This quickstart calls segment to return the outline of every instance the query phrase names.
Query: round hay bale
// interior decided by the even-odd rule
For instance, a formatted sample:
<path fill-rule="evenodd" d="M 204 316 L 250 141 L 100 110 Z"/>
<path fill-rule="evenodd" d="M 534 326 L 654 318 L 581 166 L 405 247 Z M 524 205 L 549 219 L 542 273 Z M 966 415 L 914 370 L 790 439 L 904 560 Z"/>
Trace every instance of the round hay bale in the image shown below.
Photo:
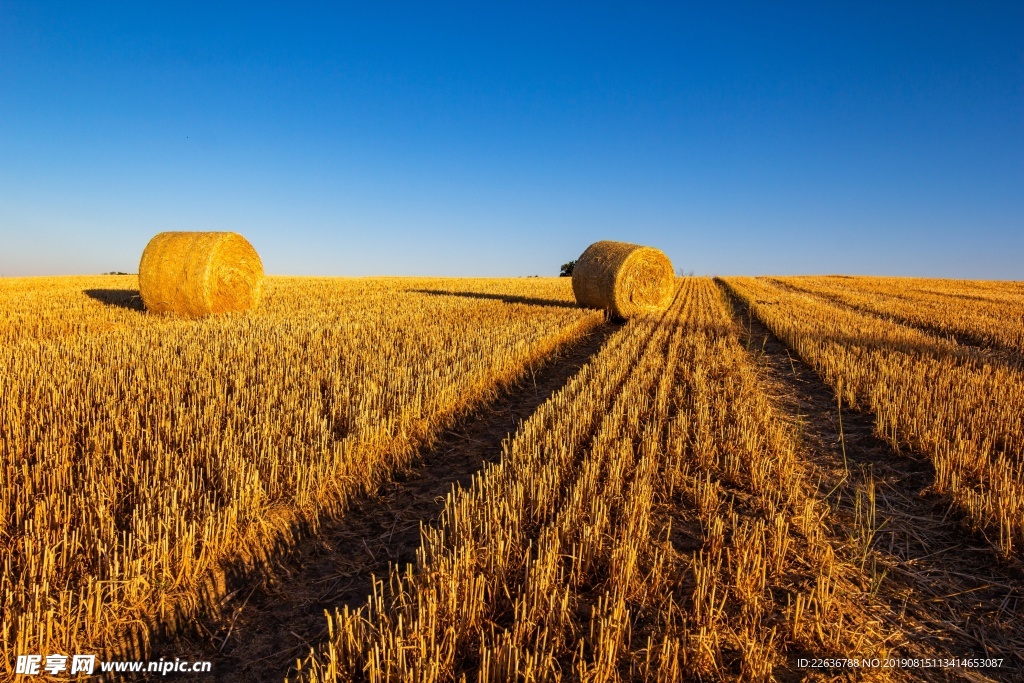
<path fill-rule="evenodd" d="M 599 241 L 589 246 L 576 262 L 572 275 L 572 286 L 577 301 L 581 306 L 604 309 L 619 318 L 628 318 L 642 312 L 661 309 L 667 306 L 673 290 L 674 274 L 671 262 L 663 252 L 655 248 L 615 241 Z"/>
<path fill-rule="evenodd" d="M 234 232 L 162 232 L 153 237 L 143 252 L 139 268 L 139 284 L 142 300 L 148 310 L 157 313 L 173 313 L 190 316 L 249 310 L 258 303 L 262 290 L 263 266 L 258 254 L 244 237 Z"/>

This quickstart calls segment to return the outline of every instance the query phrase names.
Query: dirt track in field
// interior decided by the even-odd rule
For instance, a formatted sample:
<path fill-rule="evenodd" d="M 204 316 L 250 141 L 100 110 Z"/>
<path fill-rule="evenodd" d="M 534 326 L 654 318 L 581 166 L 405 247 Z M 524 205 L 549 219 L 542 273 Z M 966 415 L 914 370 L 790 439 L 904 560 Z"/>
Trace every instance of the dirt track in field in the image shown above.
<path fill-rule="evenodd" d="M 957 345 L 963 348 L 963 352 L 986 362 L 1002 364 L 1012 368 L 1024 366 L 1024 359 L 1017 348 L 987 341 L 977 336 L 965 333 L 956 333 L 901 316 L 886 314 L 848 303 L 833 295 L 827 293 L 806 291 L 778 278 L 760 278 L 770 284 L 786 291 L 810 297 L 834 307 L 886 322 L 917 330 L 930 336 L 953 341 Z"/>
<path fill-rule="evenodd" d="M 560 390 L 619 327 L 607 321 L 578 341 L 561 348 L 532 369 L 520 383 L 474 411 L 449 430 L 407 470 L 357 502 L 337 518 L 324 519 L 315 533 L 304 532 L 295 546 L 279 549 L 257 572 L 247 568 L 229 575 L 226 584 L 228 599 L 220 601 L 219 617 L 208 617 L 195 628 L 155 637 L 148 649 L 158 657 L 212 661 L 213 673 L 202 675 L 201 681 L 282 681 L 291 666 L 327 637 L 325 610 L 364 604 L 371 591 L 373 577 L 386 578 L 391 566 L 415 563 L 421 524 L 429 524 L 442 510 L 446 495 L 455 487 L 465 487 L 484 465 L 501 458 L 503 441 L 550 396 Z"/>
<path fill-rule="evenodd" d="M 1003 561 L 984 538 L 967 531 L 945 497 L 933 492 L 934 470 L 929 460 L 912 453 L 899 453 L 875 435 L 872 414 L 850 412 L 839 406 L 835 392 L 737 299 L 729 295 L 739 325 L 743 327 L 749 351 L 757 356 L 778 402 L 789 415 L 802 438 L 802 449 L 820 481 L 819 492 L 828 493 L 839 543 L 857 529 L 855 509 L 859 490 L 862 509 L 866 509 L 866 484 L 873 478 L 876 502 L 876 532 L 864 568 L 864 588 L 873 591 L 883 609 L 878 610 L 887 627 L 900 635 L 900 655 L 907 657 L 1004 657 L 1003 668 L 959 673 L 940 669 L 917 669 L 902 672 L 920 680 L 1016 680 L 1024 668 L 1024 573 L 1020 565 Z"/>

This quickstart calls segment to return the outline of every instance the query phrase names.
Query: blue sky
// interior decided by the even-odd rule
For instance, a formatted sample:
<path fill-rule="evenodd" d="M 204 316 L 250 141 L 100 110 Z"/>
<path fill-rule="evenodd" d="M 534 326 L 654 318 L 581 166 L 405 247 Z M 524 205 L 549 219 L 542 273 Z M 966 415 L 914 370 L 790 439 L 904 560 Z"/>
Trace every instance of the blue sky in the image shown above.
<path fill-rule="evenodd" d="M 596 239 L 621 239 L 662 247 L 680 270 L 719 274 L 850 273 L 1024 279 L 1024 3 L 515 4 L 499 9 L 484 3 L 311 5 L 5 2 L 0 0 L 0 275 L 134 272 L 147 239 L 160 230 L 236 230 L 250 238 L 271 274 L 513 275 L 552 274 Z"/>

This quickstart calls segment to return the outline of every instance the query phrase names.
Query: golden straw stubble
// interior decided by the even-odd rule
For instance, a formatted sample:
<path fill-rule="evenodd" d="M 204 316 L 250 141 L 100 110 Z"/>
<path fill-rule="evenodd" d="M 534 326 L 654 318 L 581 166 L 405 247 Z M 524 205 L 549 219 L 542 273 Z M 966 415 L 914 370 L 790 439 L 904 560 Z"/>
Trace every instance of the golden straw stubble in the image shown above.
<path fill-rule="evenodd" d="M 588 247 L 576 262 L 572 277 L 573 290 L 577 301 L 581 306 L 604 309 L 616 317 L 627 318 L 646 311 L 663 309 L 667 306 L 673 289 L 674 275 L 671 262 L 665 254 L 656 248 L 616 241 L 598 241 Z"/>
<path fill-rule="evenodd" d="M 242 235 L 232 232 L 162 232 L 153 237 L 143 252 L 139 268 L 140 293 L 147 310 L 156 313 L 173 313 L 190 316 L 249 310 L 258 304 L 262 290 L 263 266 L 259 256 L 252 246 Z"/>

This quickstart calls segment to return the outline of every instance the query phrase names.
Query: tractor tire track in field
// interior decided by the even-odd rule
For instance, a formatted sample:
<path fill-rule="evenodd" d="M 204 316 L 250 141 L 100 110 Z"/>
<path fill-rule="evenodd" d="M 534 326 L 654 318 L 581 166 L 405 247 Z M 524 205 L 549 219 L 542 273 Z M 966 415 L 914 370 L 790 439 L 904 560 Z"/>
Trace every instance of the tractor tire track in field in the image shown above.
<path fill-rule="evenodd" d="M 1003 668 L 972 671 L 968 680 L 1004 680 L 1024 670 L 1024 570 L 999 558 L 986 539 L 972 533 L 961 523 L 948 498 L 933 491 L 934 468 L 928 459 L 911 453 L 897 453 L 874 433 L 874 415 L 840 409 L 835 391 L 749 311 L 748 307 L 719 282 L 731 303 L 751 353 L 756 354 L 778 402 L 792 420 L 801 437 L 801 448 L 822 493 L 831 492 L 827 500 L 833 511 L 838 545 L 853 549 L 858 491 L 862 511 L 866 506 L 865 485 L 870 477 L 875 487 L 876 530 L 864 568 L 864 588 L 886 607 L 877 611 L 889 629 L 900 634 L 899 657 L 1003 657 Z M 952 680 L 952 676 L 969 674 L 963 670 L 917 669 L 902 672 L 930 680 Z"/>
<path fill-rule="evenodd" d="M 1024 359 L 1017 348 L 993 341 L 965 332 L 955 332 L 920 321 L 916 321 L 901 315 L 878 312 L 861 306 L 849 303 L 830 293 L 808 291 L 777 278 L 767 277 L 760 279 L 769 284 L 789 292 L 811 297 L 828 305 L 888 323 L 916 330 L 932 337 L 954 342 L 957 346 L 962 347 L 963 353 L 988 362 L 998 363 L 1014 368 L 1024 366 Z M 907 301 L 905 297 L 893 295 L 897 298 Z"/>
<path fill-rule="evenodd" d="M 518 384 L 502 392 L 496 399 L 475 409 L 446 432 L 406 470 L 380 486 L 374 494 L 358 500 L 336 518 L 322 519 L 316 532 L 306 532 L 294 548 L 282 548 L 258 570 L 239 570 L 229 575 L 225 586 L 229 599 L 220 601 L 219 617 L 207 617 L 196 627 L 156 636 L 148 649 L 159 655 L 212 661 L 212 674 L 203 674 L 202 681 L 282 681 L 294 662 L 327 637 L 325 609 L 362 606 L 371 592 L 373 577 L 386 579 L 391 565 L 414 564 L 420 541 L 420 524 L 429 524 L 443 510 L 446 495 L 455 487 L 467 487 L 484 465 L 501 458 L 503 442 L 546 400 L 564 386 L 620 326 L 606 321 L 577 341 L 566 344 L 533 368 Z"/>

